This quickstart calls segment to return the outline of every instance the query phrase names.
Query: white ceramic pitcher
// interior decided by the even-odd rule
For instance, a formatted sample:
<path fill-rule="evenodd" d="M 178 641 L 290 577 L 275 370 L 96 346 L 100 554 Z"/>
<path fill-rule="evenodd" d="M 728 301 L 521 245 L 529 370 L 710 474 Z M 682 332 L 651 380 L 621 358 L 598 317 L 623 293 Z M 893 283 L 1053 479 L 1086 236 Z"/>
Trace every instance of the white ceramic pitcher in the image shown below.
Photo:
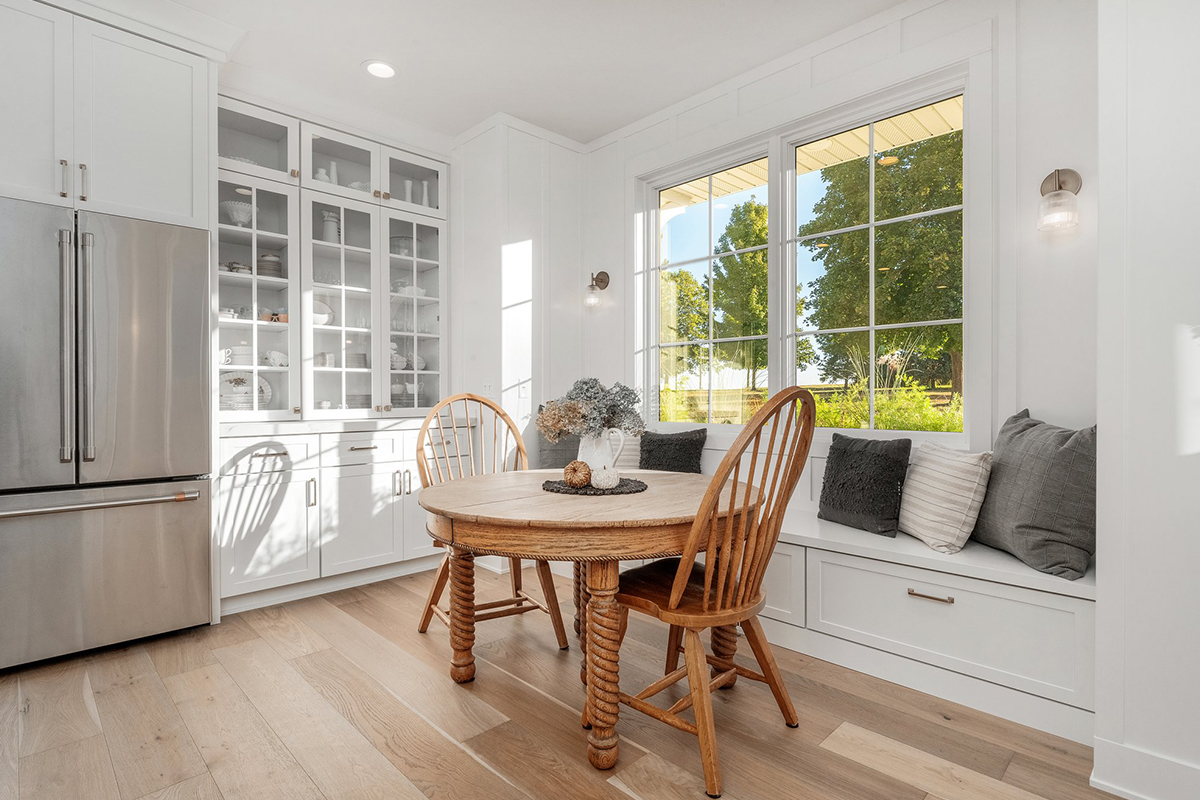
<path fill-rule="evenodd" d="M 625 435 L 620 429 L 608 428 L 599 436 L 581 436 L 579 446 L 577 459 L 588 464 L 593 473 L 613 469 L 623 450 L 625 442 Z M 618 440 L 615 452 L 612 447 L 612 434 L 617 434 Z"/>

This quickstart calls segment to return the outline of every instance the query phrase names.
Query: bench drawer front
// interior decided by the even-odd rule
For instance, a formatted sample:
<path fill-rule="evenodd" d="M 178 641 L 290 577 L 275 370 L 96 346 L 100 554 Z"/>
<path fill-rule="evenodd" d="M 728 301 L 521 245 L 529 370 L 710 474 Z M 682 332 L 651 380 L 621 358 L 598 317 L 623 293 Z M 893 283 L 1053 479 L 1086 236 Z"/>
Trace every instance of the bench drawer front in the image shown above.
<path fill-rule="evenodd" d="M 253 437 L 226 438 L 220 441 L 221 462 L 220 471 L 222 475 L 248 475 L 289 471 L 317 466 L 317 436 L 290 435 L 271 438 Z"/>
<path fill-rule="evenodd" d="M 1094 602 L 810 548 L 807 555 L 808 628 L 1090 710 L 1094 707 Z"/>
<path fill-rule="evenodd" d="M 321 434 L 321 467 L 339 466 L 366 465 L 411 459 L 412 443 L 407 440 L 415 438 L 412 434 L 367 432 L 363 433 Z"/>
<path fill-rule="evenodd" d="M 766 598 L 766 604 L 761 612 L 762 616 L 801 627 L 805 625 L 805 548 L 785 543 L 778 543 L 764 576 L 762 588 Z"/>

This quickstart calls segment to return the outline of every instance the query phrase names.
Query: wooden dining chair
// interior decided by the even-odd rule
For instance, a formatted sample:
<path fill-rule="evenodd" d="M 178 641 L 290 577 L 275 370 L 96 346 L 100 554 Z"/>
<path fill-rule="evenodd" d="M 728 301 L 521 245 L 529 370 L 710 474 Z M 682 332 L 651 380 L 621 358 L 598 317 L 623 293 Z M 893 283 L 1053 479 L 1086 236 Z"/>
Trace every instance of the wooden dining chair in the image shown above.
<path fill-rule="evenodd" d="M 432 408 L 419 431 L 417 442 L 417 465 L 422 486 L 427 487 L 462 477 L 528 469 L 528 456 L 523 439 L 513 420 L 500 406 L 485 397 L 464 393 L 443 400 Z M 522 588 L 522 560 L 510 557 L 510 575 L 512 595 L 508 598 L 476 605 L 475 622 L 541 610 L 550 616 L 560 649 L 568 649 L 568 642 L 548 561 L 534 561 L 543 596 L 541 602 Z M 435 616 L 450 627 L 449 613 L 438 605 L 449 577 L 450 557 L 448 552 L 439 565 L 418 629 L 423 634 Z"/>
<path fill-rule="evenodd" d="M 806 390 L 791 386 L 770 398 L 746 425 L 721 462 L 700 505 L 682 557 L 658 561 L 622 574 L 616 598 L 621 610 L 619 634 L 623 637 L 629 609 L 661 619 L 670 626 L 666 675 L 635 695 L 620 693 L 620 702 L 681 730 L 698 735 L 708 797 L 720 797 L 721 782 L 711 696 L 711 691 L 732 685 L 739 676 L 768 684 L 788 726 L 797 727 L 799 721 L 757 616 L 766 603 L 761 584 L 777 541 L 786 508 L 807 460 L 813 434 L 815 411 L 813 396 Z M 649 699 L 687 676 L 689 693 L 667 709 L 650 703 Z M 757 673 L 734 663 L 739 624 L 762 671 Z M 710 628 L 713 653 L 706 655 L 699 633 Z M 694 710 L 694 723 L 679 714 L 691 706 Z M 678 667 L 679 652 L 684 654 L 685 666 Z"/>

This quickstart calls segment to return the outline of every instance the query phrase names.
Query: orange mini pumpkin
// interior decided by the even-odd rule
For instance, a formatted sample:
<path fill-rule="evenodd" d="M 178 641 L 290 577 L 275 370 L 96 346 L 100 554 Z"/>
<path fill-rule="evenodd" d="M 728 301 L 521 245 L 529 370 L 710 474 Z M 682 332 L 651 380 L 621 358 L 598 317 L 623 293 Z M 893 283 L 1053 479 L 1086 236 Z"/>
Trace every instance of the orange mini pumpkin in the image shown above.
<path fill-rule="evenodd" d="M 564 469 L 564 482 L 569 486 L 575 488 L 581 488 L 590 484 L 591 478 L 591 470 L 586 462 L 576 460 L 569 463 Z"/>

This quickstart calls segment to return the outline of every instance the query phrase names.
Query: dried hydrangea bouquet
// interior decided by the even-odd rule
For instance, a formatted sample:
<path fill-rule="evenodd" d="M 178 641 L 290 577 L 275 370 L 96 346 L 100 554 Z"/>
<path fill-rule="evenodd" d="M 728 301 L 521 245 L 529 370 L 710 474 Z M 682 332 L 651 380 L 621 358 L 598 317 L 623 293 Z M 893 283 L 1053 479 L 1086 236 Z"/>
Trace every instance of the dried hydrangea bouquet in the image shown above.
<path fill-rule="evenodd" d="M 607 388 L 594 378 L 585 378 L 577 381 L 563 397 L 546 403 L 536 419 L 537 429 L 551 442 L 557 443 L 564 435 L 574 434 L 580 437 L 578 460 L 587 464 L 590 471 L 590 484 L 596 488 L 605 489 L 615 487 L 621 478 L 614 465 L 623 448 L 625 435 L 640 436 L 645 430 L 645 424 L 638 410 L 640 402 L 636 391 L 620 383 Z M 612 438 L 615 434 L 618 438 L 617 448 L 613 451 Z"/>

